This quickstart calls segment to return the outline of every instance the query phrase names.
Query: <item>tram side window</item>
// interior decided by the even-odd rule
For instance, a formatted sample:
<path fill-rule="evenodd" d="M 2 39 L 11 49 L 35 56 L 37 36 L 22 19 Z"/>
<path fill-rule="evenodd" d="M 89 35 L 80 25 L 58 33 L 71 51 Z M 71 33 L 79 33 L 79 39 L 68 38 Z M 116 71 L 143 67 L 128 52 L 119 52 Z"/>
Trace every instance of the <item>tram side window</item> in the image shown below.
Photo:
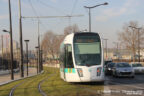
<path fill-rule="evenodd" d="M 71 45 L 66 45 L 66 66 L 64 67 L 69 68 L 73 68 L 74 67 L 73 63 L 72 54 L 72 49 Z"/>
<path fill-rule="evenodd" d="M 64 49 L 60 51 L 60 58 L 59 56 L 60 62 L 60 67 L 63 68 L 64 66 L 64 62 L 65 58 L 64 53 L 65 55 L 64 50 Z"/>

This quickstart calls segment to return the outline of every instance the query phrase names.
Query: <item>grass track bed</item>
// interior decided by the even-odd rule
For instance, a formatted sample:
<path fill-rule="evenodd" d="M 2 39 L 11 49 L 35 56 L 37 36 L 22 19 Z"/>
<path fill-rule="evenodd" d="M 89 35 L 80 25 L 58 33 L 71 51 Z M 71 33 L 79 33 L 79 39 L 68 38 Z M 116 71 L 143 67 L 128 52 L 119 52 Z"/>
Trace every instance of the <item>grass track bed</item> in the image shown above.
<path fill-rule="evenodd" d="M 16 88 L 15 93 L 14 91 L 14 96 L 41 96 L 40 92 L 39 94 L 38 86 L 39 82 L 46 78 L 50 75 L 50 70 L 49 72 L 48 68 L 46 68 L 44 73 L 40 75 L 33 77 L 32 79 L 26 80 L 27 81 L 23 83 L 23 84 Z"/>
<path fill-rule="evenodd" d="M 103 90 L 104 88 L 103 86 L 99 85 L 92 85 L 78 84 L 63 82 L 65 81 L 61 80 L 59 74 L 59 70 L 55 71 L 58 73 L 56 74 L 50 78 L 46 80 L 46 81 L 41 84 L 42 90 L 49 96 L 96 96 L 96 91 L 94 90 Z M 90 90 L 92 91 L 89 91 Z"/>
<path fill-rule="evenodd" d="M 27 78 L 23 80 L 16 81 L 2 86 L 0 86 L 0 96 L 8 96 L 9 93 L 11 89 L 12 88 L 16 85 L 22 82 L 24 82 L 21 85 L 16 88 L 14 92 L 14 96 L 43 96 L 39 93 L 38 86 L 39 82 L 45 79 L 45 80 L 42 84 L 41 82 L 41 87 L 42 91 L 44 91 L 47 95 L 48 96 L 98 96 L 100 95 L 96 95 L 96 90 L 102 90 L 105 88 L 101 85 L 97 85 L 81 84 L 76 84 L 64 82 L 64 81 L 60 79 L 59 73 L 59 69 L 51 68 L 46 68 L 48 67 L 44 68 L 45 72 L 44 73 L 33 77 Z"/>

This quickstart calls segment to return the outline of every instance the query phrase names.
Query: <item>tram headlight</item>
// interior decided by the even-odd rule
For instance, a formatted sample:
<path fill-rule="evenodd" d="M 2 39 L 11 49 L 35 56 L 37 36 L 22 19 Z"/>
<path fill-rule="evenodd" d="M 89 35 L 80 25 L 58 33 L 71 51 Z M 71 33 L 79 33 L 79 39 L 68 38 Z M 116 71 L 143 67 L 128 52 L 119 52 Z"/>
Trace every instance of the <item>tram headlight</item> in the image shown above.
<path fill-rule="evenodd" d="M 80 77 L 83 77 L 83 72 L 81 68 L 78 68 L 77 70 Z"/>

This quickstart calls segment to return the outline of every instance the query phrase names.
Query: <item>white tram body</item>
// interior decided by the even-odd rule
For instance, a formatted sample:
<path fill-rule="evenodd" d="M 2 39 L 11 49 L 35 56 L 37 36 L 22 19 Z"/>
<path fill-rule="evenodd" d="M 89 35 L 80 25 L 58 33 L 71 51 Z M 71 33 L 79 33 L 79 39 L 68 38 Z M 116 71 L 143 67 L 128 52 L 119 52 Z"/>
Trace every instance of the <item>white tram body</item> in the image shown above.
<path fill-rule="evenodd" d="M 73 33 L 69 35 L 67 35 L 61 45 L 60 50 L 60 75 L 63 80 L 67 82 L 104 82 L 104 76 L 105 78 L 104 72 L 104 68 L 103 49 L 102 40 L 98 33 L 86 32 L 83 32 L 79 33 Z"/>

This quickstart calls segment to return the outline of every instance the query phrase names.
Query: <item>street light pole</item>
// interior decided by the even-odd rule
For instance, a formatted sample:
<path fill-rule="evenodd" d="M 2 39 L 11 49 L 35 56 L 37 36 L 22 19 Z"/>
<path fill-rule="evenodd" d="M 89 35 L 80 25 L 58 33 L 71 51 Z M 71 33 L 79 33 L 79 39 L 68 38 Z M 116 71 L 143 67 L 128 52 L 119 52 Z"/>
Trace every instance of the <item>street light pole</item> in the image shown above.
<path fill-rule="evenodd" d="M 119 61 L 119 51 L 118 53 L 119 47 L 119 43 L 118 42 L 114 42 L 112 43 L 116 44 L 116 52 L 117 58 Z"/>
<path fill-rule="evenodd" d="M 38 56 L 39 58 L 38 53 L 38 48 L 40 47 L 36 46 L 35 49 L 36 47 L 37 59 L 37 75 L 39 72 L 39 65 Z"/>
<path fill-rule="evenodd" d="M 139 32 L 140 28 L 138 28 L 138 51 L 139 57 L 138 55 L 139 59 L 139 63 L 140 61 L 140 39 L 139 36 L 140 38 L 139 34 L 140 30 Z"/>
<path fill-rule="evenodd" d="M 89 32 L 91 32 L 91 11 L 89 7 Z"/>
<path fill-rule="evenodd" d="M 21 77 L 24 77 L 24 73 L 23 64 L 23 44 L 22 31 L 22 22 L 21 9 L 21 1 L 19 0 L 19 25 L 20 39 L 20 56 L 21 54 L 20 59 L 20 67 L 21 71 L 20 69 L 21 73 Z"/>
<path fill-rule="evenodd" d="M 41 50 L 41 70 L 43 70 L 43 50 Z"/>
<path fill-rule="evenodd" d="M 29 40 L 25 40 L 26 45 L 26 49 L 27 59 L 27 77 L 28 75 L 28 44 Z"/>
<path fill-rule="evenodd" d="M 39 68 L 39 72 L 41 72 L 41 65 L 40 52 L 40 48 L 41 50 L 40 43 L 40 36 L 39 29 L 39 25 L 40 23 L 38 19 L 38 48 L 39 46 L 38 51 L 38 58 Z"/>
<path fill-rule="evenodd" d="M 130 27 L 138 30 L 138 62 L 140 62 L 140 30 L 143 28 L 139 27 L 139 28 L 132 26 L 128 26 Z"/>
<path fill-rule="evenodd" d="M 10 25 L 10 48 L 11 62 L 11 80 L 14 80 L 13 67 L 13 44 L 12 31 L 12 24 L 11 11 L 11 4 L 10 0 L 8 0 L 9 2 L 8 1 L 9 5 L 9 17 L 10 23 L 9 21 Z"/>
<path fill-rule="evenodd" d="M 105 44 L 106 52 L 106 60 L 107 58 L 107 50 L 108 52 L 107 47 L 107 40 L 109 39 L 104 39 L 105 41 L 106 46 Z"/>
<path fill-rule="evenodd" d="M 106 1 L 105 3 L 96 5 L 91 7 L 84 6 L 84 8 L 88 8 L 89 12 L 89 32 L 91 32 L 91 9 L 102 5 L 108 5 L 108 3 Z"/>
<path fill-rule="evenodd" d="M 1 42 L 2 48 L 1 46 L 2 54 L 2 66 L 4 66 L 3 61 L 4 57 L 3 52 L 3 35 L 1 35 Z"/>

